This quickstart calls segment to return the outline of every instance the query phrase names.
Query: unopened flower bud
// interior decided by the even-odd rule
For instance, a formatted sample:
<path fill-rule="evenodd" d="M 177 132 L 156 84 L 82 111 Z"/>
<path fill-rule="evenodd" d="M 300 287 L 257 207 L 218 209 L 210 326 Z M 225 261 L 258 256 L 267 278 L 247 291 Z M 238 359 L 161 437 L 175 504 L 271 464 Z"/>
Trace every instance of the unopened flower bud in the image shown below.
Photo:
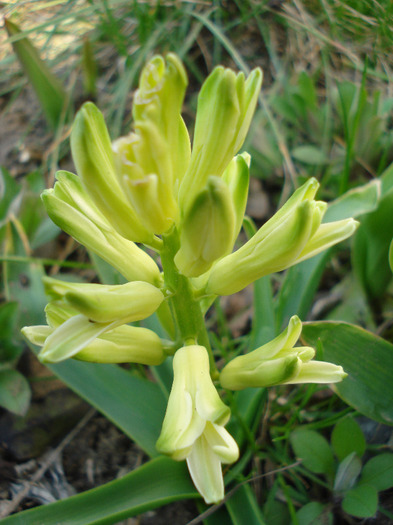
<path fill-rule="evenodd" d="M 142 224 L 139 218 L 126 199 L 117 177 L 110 138 L 103 116 L 93 103 L 88 102 L 82 106 L 75 119 L 71 135 L 71 149 L 73 158 L 78 174 L 81 178 L 84 187 L 98 208 L 107 219 L 122 236 L 134 242 L 152 243 L 153 235 Z"/>
<path fill-rule="evenodd" d="M 56 299 L 61 298 L 69 305 L 92 321 L 99 323 L 105 323 L 120 320 L 124 323 L 132 322 L 146 318 L 153 314 L 164 300 L 164 296 L 159 289 L 148 283 L 136 281 L 120 285 L 104 285 L 85 283 L 71 283 L 45 277 L 44 282 L 47 292 Z"/>
<path fill-rule="evenodd" d="M 74 358 L 80 360 L 101 363 L 137 363 L 151 366 L 161 364 L 166 358 L 161 340 L 153 331 L 145 328 L 123 325 L 104 333 L 76 354 Z"/>
<path fill-rule="evenodd" d="M 45 190 L 41 196 L 48 214 L 52 220 L 56 224 L 80 243 L 114 267 L 129 281 L 145 281 L 159 285 L 162 281 L 158 267 L 151 257 L 134 243 L 126 239 L 116 232 L 110 223 L 99 210 L 84 189 L 78 176 L 68 172 L 61 171 L 56 174 L 58 180 L 53 189 Z"/>
<path fill-rule="evenodd" d="M 142 70 L 138 89 L 135 94 L 133 105 L 133 117 L 137 127 L 143 122 L 154 122 L 163 138 L 167 148 L 173 173 L 174 185 L 177 179 L 181 180 L 189 163 L 190 153 L 190 142 L 188 132 L 181 115 L 181 111 L 188 80 L 184 67 L 180 59 L 174 53 L 170 53 L 164 58 L 158 55 L 153 57 Z"/>
<path fill-rule="evenodd" d="M 249 183 L 249 175 L 250 155 L 247 153 L 243 153 L 234 157 L 224 172 L 222 178 L 224 182 L 228 185 L 234 206 L 235 218 L 235 225 L 234 229 L 231 250 L 233 246 L 240 231 L 242 226 L 247 203 Z"/>
<path fill-rule="evenodd" d="M 209 270 L 214 261 L 222 257 L 232 249 L 235 225 L 235 214 L 230 192 L 226 183 L 218 177 L 210 177 L 206 187 L 197 196 L 185 215 L 180 227 L 180 248 L 175 257 L 175 263 L 181 272 L 188 277 L 196 277 Z"/>
<path fill-rule="evenodd" d="M 346 375 L 341 366 L 323 362 L 311 361 L 315 354 L 314 348 L 306 347 L 294 347 L 301 333 L 302 324 L 298 316 L 292 316 L 286 330 L 273 340 L 259 348 L 247 354 L 234 358 L 224 367 L 220 375 L 220 382 L 224 388 L 232 390 L 239 390 L 250 387 L 267 387 L 282 384 L 309 383 L 313 382 L 320 383 L 334 383 L 342 380 Z"/>
<path fill-rule="evenodd" d="M 215 69 L 202 86 L 198 99 L 197 113 L 191 159 L 189 166 L 180 188 L 180 200 L 182 208 L 185 212 L 195 197 L 206 184 L 207 178 L 212 175 L 221 177 L 232 158 L 238 152 L 244 141 L 254 112 L 262 81 L 262 73 L 260 69 L 254 69 L 246 80 L 243 73 L 236 74 L 231 70 L 220 66 Z"/>
<path fill-rule="evenodd" d="M 320 225 L 327 205 L 322 202 L 313 200 L 318 184 L 315 179 L 311 179 L 294 193 L 284 206 L 245 244 L 237 251 L 223 258 L 215 264 L 211 271 L 206 288 L 206 293 L 220 295 L 227 295 L 237 292 L 264 275 L 284 270 L 295 264 L 315 255 L 352 235 L 358 224 L 354 219 L 348 219 Z"/>

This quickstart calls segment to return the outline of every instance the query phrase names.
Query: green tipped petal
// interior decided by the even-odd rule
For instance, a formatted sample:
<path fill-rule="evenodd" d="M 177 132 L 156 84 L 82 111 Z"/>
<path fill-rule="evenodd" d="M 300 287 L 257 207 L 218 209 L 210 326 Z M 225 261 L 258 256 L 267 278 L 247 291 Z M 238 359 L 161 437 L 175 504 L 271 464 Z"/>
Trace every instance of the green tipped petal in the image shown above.
<path fill-rule="evenodd" d="M 110 139 L 102 113 L 90 102 L 83 105 L 75 119 L 71 135 L 71 149 L 73 158 L 78 174 L 81 178 L 84 187 L 101 212 L 119 233 L 124 237 L 132 241 L 138 242 L 151 243 L 153 239 L 153 235 L 141 223 L 135 212 L 127 201 L 117 178 Z"/>
<path fill-rule="evenodd" d="M 307 244 L 294 263 L 295 264 L 312 257 L 334 245 L 348 238 L 355 232 L 359 225 L 359 222 L 351 218 L 343 220 L 324 224 L 322 224 L 314 235 Z"/>
<path fill-rule="evenodd" d="M 66 303 L 62 300 L 55 300 L 48 303 L 45 309 L 46 319 L 49 326 L 53 328 L 56 328 L 72 317 L 78 315 L 79 312 Z"/>
<path fill-rule="evenodd" d="M 287 328 L 279 335 L 276 338 L 255 350 L 241 357 L 248 360 L 246 362 L 256 365 L 262 361 L 274 358 L 278 356 L 282 357 L 286 355 L 288 350 L 292 350 L 301 335 L 302 327 L 302 322 L 297 315 L 291 317 Z"/>
<path fill-rule="evenodd" d="M 161 364 L 166 358 L 161 340 L 153 331 L 143 328 L 123 325 L 103 334 L 88 345 L 74 356 L 75 359 L 86 361 L 101 363 L 138 363 L 151 366 Z"/>
<path fill-rule="evenodd" d="M 202 433 L 207 421 L 219 424 L 224 424 L 229 420 L 230 410 L 221 400 L 211 380 L 207 350 L 203 346 L 192 345 L 180 349 L 176 351 L 173 362 L 174 374 L 174 380 L 171 391 L 161 433 L 156 445 L 158 451 L 169 455 L 178 460 L 183 459 L 189 454 L 194 443 Z"/>
<path fill-rule="evenodd" d="M 58 327 L 46 340 L 44 345 L 38 356 L 42 362 L 53 363 L 59 362 L 74 356 L 101 334 L 116 326 L 116 322 L 112 323 L 95 323 L 91 321 L 83 315 L 78 315 L 69 319 Z"/>
<path fill-rule="evenodd" d="M 285 382 L 288 384 L 311 383 L 333 383 L 340 382 L 349 375 L 345 373 L 342 367 L 331 363 L 316 361 L 310 361 L 305 363 L 300 367 L 298 375 Z"/>
<path fill-rule="evenodd" d="M 33 344 L 39 346 L 43 346 L 48 336 L 52 334 L 53 330 L 50 326 L 44 325 L 37 325 L 39 326 L 23 327 L 21 330 L 22 334 Z"/>
<path fill-rule="evenodd" d="M 236 74 L 232 71 L 219 66 L 211 74 L 203 85 L 199 95 L 191 160 L 180 189 L 180 201 L 182 209 L 185 213 L 196 195 L 205 187 L 208 177 L 212 175 L 221 177 L 226 168 L 243 143 L 245 138 L 254 112 L 262 81 L 262 72 L 258 69 L 254 70 L 246 81 L 243 73 Z"/>
<path fill-rule="evenodd" d="M 233 158 L 222 176 L 223 181 L 225 181 L 229 188 L 234 207 L 235 219 L 235 224 L 231 246 L 231 250 L 241 229 L 246 209 L 249 185 L 249 175 L 250 155 L 247 153 L 243 153 Z"/>
<path fill-rule="evenodd" d="M 45 190 L 41 197 L 48 213 L 53 222 L 87 248 L 101 257 L 115 268 L 129 281 L 140 280 L 159 285 L 161 281 L 159 268 L 150 256 L 132 242 L 119 235 L 100 211 L 86 192 L 77 176 L 67 172 L 58 172 L 57 176 L 58 180 L 53 190 Z"/>
<path fill-rule="evenodd" d="M 61 283 L 57 288 L 54 284 L 52 289 L 60 293 L 60 288 L 63 287 L 61 292 L 65 301 L 73 308 L 93 321 L 99 323 L 105 323 L 120 320 L 124 323 L 131 322 L 147 318 L 155 312 L 164 299 L 164 297 L 161 291 L 148 283 L 135 281 L 121 285 L 108 285 Z"/>
<path fill-rule="evenodd" d="M 217 177 L 210 177 L 206 188 L 198 195 L 186 214 L 181 225 L 180 244 L 180 249 L 175 257 L 175 263 L 181 272 L 188 277 L 195 277 L 204 273 L 210 268 L 214 261 L 222 257 L 231 250 L 235 224 L 235 215 L 229 189 L 225 182 Z"/>
<path fill-rule="evenodd" d="M 310 178 L 306 183 L 296 190 L 293 194 L 284 204 L 257 232 L 254 237 L 258 240 L 265 238 L 271 233 L 292 214 L 294 213 L 298 206 L 307 201 L 312 201 L 319 187 L 318 181 L 314 178 Z"/>
<path fill-rule="evenodd" d="M 224 486 L 221 467 L 221 463 L 233 463 L 238 459 L 239 453 L 238 447 L 235 441 L 225 429 L 220 426 L 207 422 L 205 431 L 195 443 L 191 453 L 187 458 L 187 464 L 192 479 L 197 489 L 204 499 L 207 504 L 217 503 L 223 499 L 224 495 Z"/>

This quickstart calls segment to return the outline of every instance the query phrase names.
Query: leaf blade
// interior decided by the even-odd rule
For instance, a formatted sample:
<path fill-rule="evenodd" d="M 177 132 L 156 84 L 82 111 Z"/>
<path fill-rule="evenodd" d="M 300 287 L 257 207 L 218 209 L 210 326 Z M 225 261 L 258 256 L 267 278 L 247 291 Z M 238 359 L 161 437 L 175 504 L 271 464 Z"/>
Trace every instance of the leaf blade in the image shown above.
<path fill-rule="evenodd" d="M 323 321 L 303 324 L 302 340 L 308 345 L 315 347 L 319 346 L 322 350 L 322 359 L 342 366 L 349 376 L 335 386 L 335 390 L 344 401 L 363 414 L 372 419 L 393 426 L 393 384 L 391 380 L 391 371 L 393 367 L 393 345 L 381 338 L 359 327 L 343 322 L 332 322 Z"/>
<path fill-rule="evenodd" d="M 145 464 L 123 477 L 108 483 L 102 486 L 54 503 L 26 511 L 10 516 L 1 521 L 5 525 L 55 525 L 59 523 L 59 518 L 61 515 L 61 522 L 70 525 L 95 525 L 112 524 L 127 518 L 180 499 L 199 497 L 188 476 L 187 469 L 184 463 L 177 463 L 170 459 L 162 456 Z"/>

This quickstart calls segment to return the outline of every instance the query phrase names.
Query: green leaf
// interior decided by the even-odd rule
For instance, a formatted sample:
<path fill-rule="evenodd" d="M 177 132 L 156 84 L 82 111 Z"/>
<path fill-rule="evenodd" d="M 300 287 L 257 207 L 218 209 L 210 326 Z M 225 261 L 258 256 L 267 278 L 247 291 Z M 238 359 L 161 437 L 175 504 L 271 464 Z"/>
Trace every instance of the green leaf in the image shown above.
<path fill-rule="evenodd" d="M 378 178 L 366 184 L 353 188 L 337 199 L 330 203 L 323 222 L 328 222 L 336 220 L 340 220 L 351 217 L 357 218 L 362 215 L 369 213 L 377 208 L 381 193 L 381 182 Z"/>
<path fill-rule="evenodd" d="M 37 51 L 27 37 L 24 37 L 18 26 L 5 18 L 5 26 L 10 37 L 16 37 L 20 36 L 22 38 L 14 38 L 12 41 L 13 48 L 18 57 L 24 71 L 28 77 L 35 91 L 48 122 L 52 128 L 56 128 L 65 115 L 65 104 L 67 100 L 67 95 L 61 84 L 48 67 L 41 59 Z"/>
<path fill-rule="evenodd" d="M 89 252 L 89 256 L 95 267 L 98 276 L 102 284 L 109 284 L 113 285 L 124 284 L 126 281 L 122 275 L 108 263 L 102 259 L 102 258 L 90 251 Z"/>
<path fill-rule="evenodd" d="M 345 512 L 354 516 L 362 518 L 363 517 L 371 517 L 375 515 L 378 505 L 378 494 L 376 488 L 370 485 L 359 485 L 346 494 L 342 502 L 342 507 Z"/>
<path fill-rule="evenodd" d="M 362 285 L 369 296 L 373 298 L 381 297 L 386 291 L 386 287 L 392 278 L 392 272 L 389 266 L 389 250 L 393 235 L 393 222 L 392 218 L 393 200 L 393 188 L 383 196 L 379 203 L 377 210 L 369 214 L 362 219 L 361 224 L 355 236 L 353 251 L 353 259 L 354 269 Z"/>
<path fill-rule="evenodd" d="M 0 334 L 0 365 L 8 361 L 15 361 L 23 351 L 23 346 L 15 341 L 15 336 L 18 314 L 18 302 L 8 302 L 0 305 L 0 325 L 1 329 Z"/>
<path fill-rule="evenodd" d="M 324 316 L 324 320 L 335 321 L 344 321 L 349 323 L 367 327 L 371 330 L 376 330 L 373 314 L 371 310 L 369 301 L 363 288 L 352 272 L 348 273 L 335 287 L 331 289 L 331 294 L 340 297 L 340 302 Z"/>
<path fill-rule="evenodd" d="M 308 74 L 303 70 L 299 75 L 298 81 L 299 91 L 302 97 L 307 103 L 310 110 L 318 110 L 318 97 L 314 79 Z"/>
<path fill-rule="evenodd" d="M 393 369 L 393 345 L 381 338 L 359 327 L 350 324 L 339 322 L 317 322 L 303 324 L 302 339 L 305 344 L 322 349 L 322 359 L 342 366 L 348 375 L 342 382 L 335 385 L 335 390 L 344 401 L 357 410 L 371 419 L 391 425 L 393 424 L 393 384 L 390 373 Z"/>
<path fill-rule="evenodd" d="M 276 315 L 278 331 L 287 324 L 291 316 L 296 314 L 302 319 L 306 318 L 310 309 L 331 249 L 289 269 L 286 273 L 278 299 Z M 380 191 L 380 182 L 372 182 L 349 191 L 338 199 L 330 203 L 324 218 L 324 223 L 351 217 L 356 218 L 375 209 Z"/>
<path fill-rule="evenodd" d="M 294 159 L 301 162 L 305 164 L 317 166 L 321 165 L 326 164 L 329 160 L 323 151 L 319 148 L 315 146 L 311 145 L 305 145 L 294 148 L 291 152 L 291 154 Z"/>
<path fill-rule="evenodd" d="M 249 485 L 242 485 L 226 502 L 226 507 L 234 525 L 243 525 L 245 522 L 248 525 L 266 525 L 252 489 Z"/>
<path fill-rule="evenodd" d="M 337 491 L 349 490 L 354 486 L 359 475 L 362 467 L 361 461 L 354 451 L 352 452 L 340 463 L 335 477 L 334 486 L 334 490 Z"/>
<path fill-rule="evenodd" d="M 184 462 L 178 463 L 168 458 L 160 457 L 147 463 L 119 479 L 108 483 L 102 486 L 54 503 L 29 510 L 10 516 L 2 520 L 2 525 L 56 525 L 60 523 L 71 525 L 96 525 L 113 524 L 141 513 L 181 499 L 199 497 L 190 479 Z"/>
<path fill-rule="evenodd" d="M 30 403 L 31 393 L 30 387 L 28 382 L 22 374 L 16 370 L 10 369 L 0 370 L 0 406 L 18 415 L 22 416 L 26 413 Z"/>
<path fill-rule="evenodd" d="M 15 212 L 13 206 L 21 190 L 21 187 L 5 168 L 0 168 L 0 227 L 2 227 L 8 219 L 9 214 Z"/>
<path fill-rule="evenodd" d="M 296 514 L 299 525 L 331 525 L 333 522 L 333 516 L 329 511 L 329 507 L 318 502 L 310 502 L 302 507 Z"/>
<path fill-rule="evenodd" d="M 44 290 L 42 279 L 44 272 L 42 265 L 38 263 L 13 262 L 11 263 L 4 263 L 7 269 L 6 275 L 9 292 L 9 299 L 19 303 L 20 321 L 25 325 L 35 325 L 44 324 L 44 309 L 47 303 L 47 299 Z"/>
<path fill-rule="evenodd" d="M 392 272 L 393 272 L 393 241 L 392 241 L 389 248 L 389 265 Z"/>
<path fill-rule="evenodd" d="M 270 525 L 288 525 L 290 522 L 290 516 L 287 505 L 282 502 L 270 497 L 269 493 L 268 500 L 263 508 L 263 512 L 266 522 Z"/>
<path fill-rule="evenodd" d="M 117 365 L 95 364 L 70 360 L 48 367 L 73 390 L 101 412 L 121 430 L 132 439 L 151 457 L 159 455 L 154 447 L 159 434 L 166 407 L 166 399 L 158 385 L 152 382 L 133 375 Z"/>
<path fill-rule="evenodd" d="M 384 453 L 370 459 L 364 466 L 359 484 L 363 484 L 363 483 L 371 485 L 375 487 L 377 491 L 382 491 L 393 487 L 393 453 Z"/>
<path fill-rule="evenodd" d="M 346 416 L 339 421 L 335 426 L 332 433 L 331 442 L 334 452 L 339 460 L 341 461 L 354 451 L 361 459 L 363 455 L 366 447 L 366 443 L 364 435 L 360 427 L 352 416 Z"/>
<path fill-rule="evenodd" d="M 330 475 L 334 469 L 334 458 L 328 442 L 325 438 L 315 431 L 300 427 L 290 434 L 290 441 L 296 455 L 296 456 L 302 460 L 302 464 L 312 472 L 320 474 L 324 473 Z"/>
<path fill-rule="evenodd" d="M 270 341 L 277 335 L 275 331 L 275 315 L 273 303 L 273 294 L 270 276 L 265 276 L 254 282 L 254 294 L 253 298 L 254 304 L 254 311 L 250 344 L 249 346 L 250 350 L 257 348 Z"/>
<path fill-rule="evenodd" d="M 267 399 L 267 389 L 259 388 L 249 388 L 242 391 L 234 392 L 234 398 L 235 402 L 232 410 L 233 414 L 227 428 L 238 444 L 240 448 L 245 444 L 246 440 L 250 437 L 250 433 L 255 433 L 259 427 L 259 423 L 265 408 L 265 403 Z"/>

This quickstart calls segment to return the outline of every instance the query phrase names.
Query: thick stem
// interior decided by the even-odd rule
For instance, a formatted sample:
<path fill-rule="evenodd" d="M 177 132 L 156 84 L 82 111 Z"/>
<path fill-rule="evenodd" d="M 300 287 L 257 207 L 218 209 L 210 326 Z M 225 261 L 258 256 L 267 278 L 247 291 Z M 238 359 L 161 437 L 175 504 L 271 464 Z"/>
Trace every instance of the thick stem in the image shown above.
<path fill-rule="evenodd" d="M 177 328 L 182 344 L 199 344 L 205 347 L 209 354 L 210 368 L 213 379 L 217 378 L 218 374 L 211 348 L 203 316 L 199 302 L 195 297 L 190 280 L 179 272 L 174 262 L 174 257 L 179 248 L 179 238 L 177 230 L 174 228 L 170 233 L 163 236 L 163 246 L 160 252 L 162 265 L 164 272 L 166 286 L 173 292 L 173 296 L 168 299 L 172 304 Z"/>

